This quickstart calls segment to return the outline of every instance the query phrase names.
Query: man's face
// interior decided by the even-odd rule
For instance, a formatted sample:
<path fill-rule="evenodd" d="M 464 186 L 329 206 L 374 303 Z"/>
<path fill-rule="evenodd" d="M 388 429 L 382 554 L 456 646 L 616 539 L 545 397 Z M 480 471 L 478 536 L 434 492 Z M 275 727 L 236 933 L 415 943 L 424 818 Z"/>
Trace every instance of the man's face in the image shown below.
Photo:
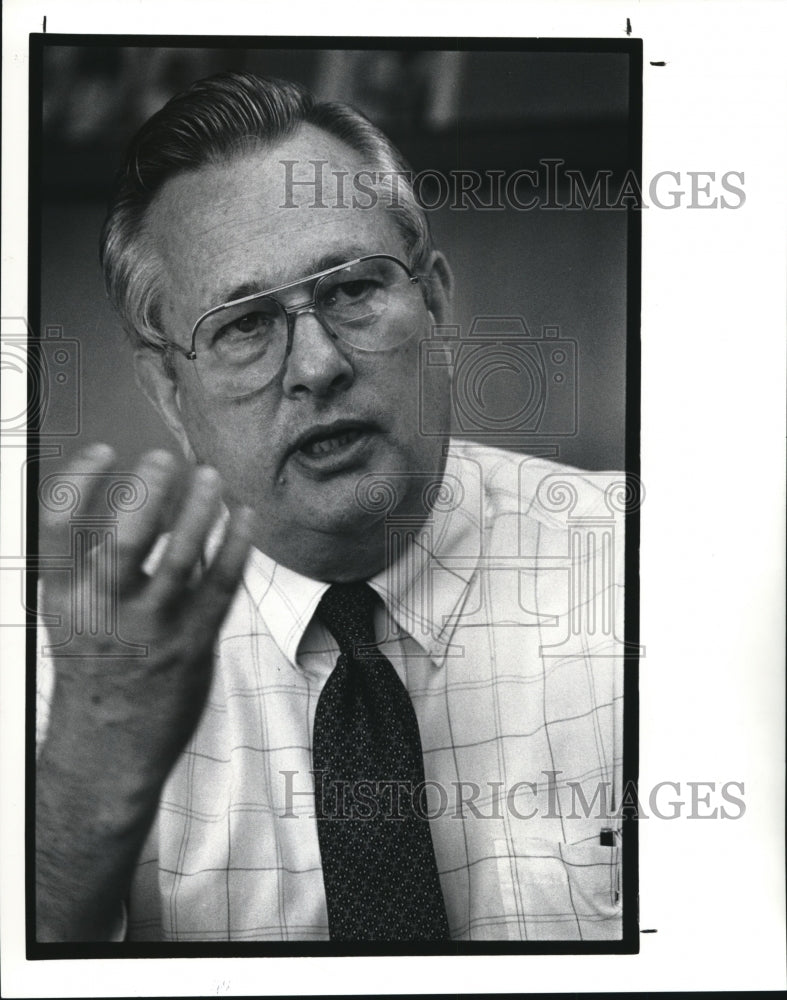
<path fill-rule="evenodd" d="M 414 336 L 388 352 L 361 353 L 331 338 L 313 313 L 296 317 L 291 353 L 272 383 L 237 400 L 211 396 L 199 380 L 193 363 L 176 354 L 177 392 L 168 391 L 157 375 L 157 387 L 151 387 L 151 365 L 139 367 L 141 378 L 170 425 L 199 462 L 214 466 L 222 475 L 229 507 L 246 503 L 256 509 L 260 526 L 255 544 L 273 558 L 307 575 L 329 579 L 365 577 L 379 570 L 384 562 L 382 518 L 359 507 L 355 485 L 369 472 L 395 487 L 399 513 L 421 516 L 424 477 L 442 474 L 444 438 L 420 434 L 419 426 L 449 428 L 449 386 L 429 400 L 430 413 L 419 422 L 419 345 L 435 322 L 444 322 L 449 276 L 440 259 L 432 268 L 433 294 L 413 312 Z M 329 265 L 369 254 L 387 253 L 406 261 L 403 240 L 386 208 L 314 207 L 314 188 L 302 187 L 286 192 L 283 160 L 296 160 L 295 176 L 313 177 L 312 159 L 326 161 L 325 178 L 333 171 L 356 172 L 364 167 L 357 153 L 311 126 L 305 126 L 278 146 L 173 178 L 161 189 L 148 213 L 147 224 L 164 264 L 163 323 L 167 337 L 188 348 L 193 324 L 204 311 L 229 299 L 306 277 Z M 308 297 L 308 285 L 281 295 L 286 306 L 298 304 Z"/>

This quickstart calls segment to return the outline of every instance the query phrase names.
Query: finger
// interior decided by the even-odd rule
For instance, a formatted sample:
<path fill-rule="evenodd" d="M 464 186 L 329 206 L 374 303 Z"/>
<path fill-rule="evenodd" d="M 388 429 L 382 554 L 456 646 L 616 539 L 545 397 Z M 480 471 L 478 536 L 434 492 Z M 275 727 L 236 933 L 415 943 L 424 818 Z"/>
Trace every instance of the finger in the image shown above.
<path fill-rule="evenodd" d="M 117 518 L 117 577 L 119 586 L 123 588 L 141 578 L 141 566 L 163 530 L 163 523 L 169 511 L 176 507 L 182 488 L 181 477 L 177 477 L 178 464 L 174 456 L 164 450 L 155 450 L 145 454 L 134 469 L 131 480 L 134 484 L 135 500 L 126 509 L 119 512 Z"/>
<path fill-rule="evenodd" d="M 115 453 L 109 445 L 96 443 L 80 451 L 74 459 L 61 471 L 44 478 L 39 486 L 40 512 L 40 555 L 60 554 L 64 548 L 70 548 L 70 524 L 77 510 L 80 517 L 90 517 L 101 476 L 107 471 L 115 459 Z"/>
<path fill-rule="evenodd" d="M 182 598 L 186 587 L 193 575 L 205 550 L 207 539 L 216 521 L 220 506 L 221 490 L 221 481 L 218 473 L 212 467 L 200 466 L 195 471 L 191 479 L 191 484 L 181 507 L 159 564 L 155 567 L 149 589 L 149 596 L 154 605 L 167 604 Z"/>
<path fill-rule="evenodd" d="M 254 510 L 244 507 L 236 511 L 229 519 L 221 545 L 197 590 L 187 617 L 193 635 L 202 637 L 202 641 L 207 641 L 215 635 L 241 582 L 244 568 L 250 549 L 256 523 Z"/>

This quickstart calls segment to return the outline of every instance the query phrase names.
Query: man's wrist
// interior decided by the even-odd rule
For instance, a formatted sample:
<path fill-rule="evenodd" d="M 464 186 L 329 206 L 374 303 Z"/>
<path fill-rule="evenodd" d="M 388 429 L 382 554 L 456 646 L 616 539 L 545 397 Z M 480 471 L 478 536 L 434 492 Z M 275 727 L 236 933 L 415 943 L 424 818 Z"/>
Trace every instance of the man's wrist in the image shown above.
<path fill-rule="evenodd" d="M 154 818 L 159 795 L 138 790 L 130 795 L 128 784 L 117 783 L 111 790 L 109 777 L 96 783 L 86 777 L 81 780 L 55 759 L 52 749 L 45 746 L 38 764 L 36 796 L 36 862 L 37 936 L 40 941 L 99 941 L 122 940 L 123 926 L 122 911 L 142 844 Z"/>
<path fill-rule="evenodd" d="M 106 801 L 112 802 L 112 814 L 106 820 L 111 823 L 122 817 L 125 806 L 132 815 L 147 808 L 156 800 L 179 752 L 172 730 L 166 733 L 166 722 L 143 716 L 124 691 L 116 691 L 96 674 L 86 671 L 83 675 L 71 670 L 66 676 L 60 671 L 56 676 L 47 729 L 39 754 L 39 770 L 50 769 L 65 786 L 79 788 L 79 797 L 91 796 L 97 809 Z"/>

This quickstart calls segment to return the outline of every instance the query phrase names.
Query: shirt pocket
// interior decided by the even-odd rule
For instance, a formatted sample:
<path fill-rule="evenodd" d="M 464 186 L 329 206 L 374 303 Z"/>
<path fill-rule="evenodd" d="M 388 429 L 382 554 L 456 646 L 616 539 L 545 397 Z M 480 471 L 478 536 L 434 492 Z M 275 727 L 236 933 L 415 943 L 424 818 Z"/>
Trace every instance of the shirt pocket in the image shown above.
<path fill-rule="evenodd" d="M 560 842 L 524 837 L 496 841 L 495 846 L 502 899 L 509 929 L 519 940 L 619 940 L 622 935 L 622 911 L 620 895 L 621 864 L 619 845 L 605 846 L 594 843 L 565 844 Z"/>

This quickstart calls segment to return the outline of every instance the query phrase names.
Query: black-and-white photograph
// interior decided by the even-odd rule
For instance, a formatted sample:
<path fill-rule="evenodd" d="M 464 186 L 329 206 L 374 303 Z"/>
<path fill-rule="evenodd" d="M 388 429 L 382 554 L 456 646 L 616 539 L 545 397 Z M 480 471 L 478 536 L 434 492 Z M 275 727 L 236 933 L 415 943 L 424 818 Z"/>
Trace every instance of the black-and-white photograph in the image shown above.
<path fill-rule="evenodd" d="M 200 47 L 41 38 L 40 363 L 48 377 L 40 440 L 59 447 L 36 463 L 41 562 L 38 636 L 35 937 L 38 944 L 180 942 L 332 945 L 347 955 L 381 947 L 438 954 L 467 941 L 635 951 L 635 798 L 625 785 L 624 726 L 633 760 L 635 725 L 624 704 L 624 678 L 636 671 L 636 596 L 625 602 L 626 520 L 638 511 L 637 327 L 641 47 L 638 42 L 429 45 Z"/>
<path fill-rule="evenodd" d="M 399 1 L 395 8 L 245 2 L 187 6 L 178 0 L 12 1 L 3 6 L 0 643 L 0 992 L 10 997 L 496 994 L 768 990 L 784 987 L 784 302 L 787 274 L 784 108 L 783 11 L 771 3 L 484 2 Z"/>

